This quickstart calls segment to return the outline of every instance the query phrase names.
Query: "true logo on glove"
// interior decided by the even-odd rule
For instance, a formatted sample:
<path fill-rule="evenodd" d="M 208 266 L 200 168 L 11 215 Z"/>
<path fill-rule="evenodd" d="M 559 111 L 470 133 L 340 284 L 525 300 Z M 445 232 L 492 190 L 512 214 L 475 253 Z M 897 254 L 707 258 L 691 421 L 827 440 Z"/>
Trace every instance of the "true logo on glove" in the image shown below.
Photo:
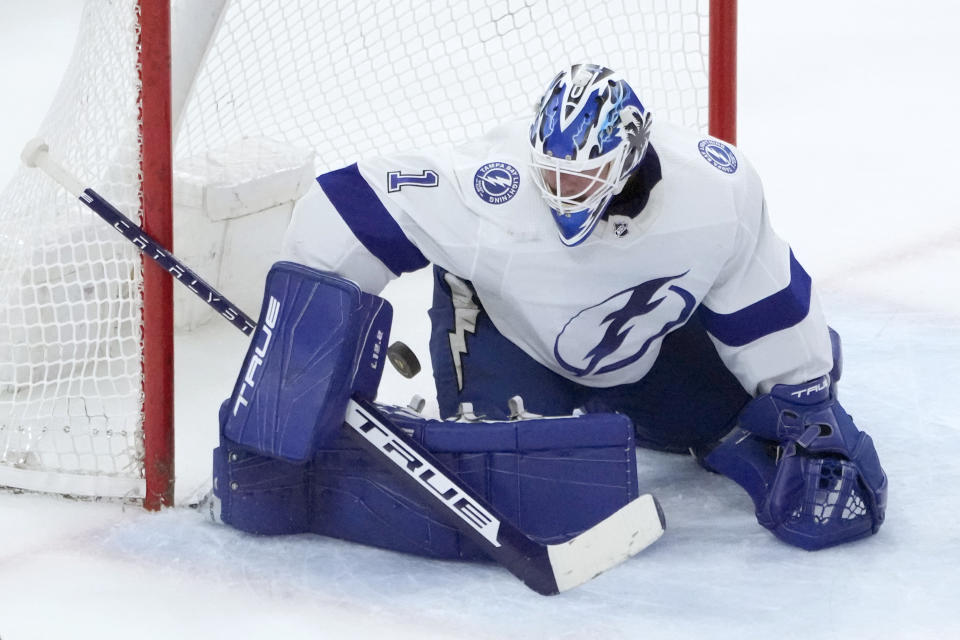
<path fill-rule="evenodd" d="M 824 376 L 816 385 L 799 390 L 791 392 L 790 395 L 796 397 L 797 399 L 801 399 L 824 390 L 829 386 L 829 377 Z"/>
<path fill-rule="evenodd" d="M 240 407 L 248 405 L 248 401 L 244 396 L 248 387 L 253 388 L 256 383 L 256 371 L 263 361 L 271 342 L 273 331 L 278 319 L 281 305 L 275 297 L 270 296 L 265 314 L 260 328 L 264 337 L 262 343 L 254 350 L 246 369 L 243 382 L 237 394 L 233 409 L 233 415 L 236 416 Z"/>

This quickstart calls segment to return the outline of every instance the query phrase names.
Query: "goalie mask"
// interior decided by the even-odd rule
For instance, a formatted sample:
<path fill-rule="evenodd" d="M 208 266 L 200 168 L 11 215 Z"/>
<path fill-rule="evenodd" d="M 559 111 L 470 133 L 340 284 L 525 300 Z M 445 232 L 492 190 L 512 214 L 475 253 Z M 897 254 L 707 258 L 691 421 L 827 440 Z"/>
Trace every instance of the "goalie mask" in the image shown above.
<path fill-rule="evenodd" d="M 558 227 L 561 241 L 568 246 L 580 244 L 589 236 L 614 196 L 622 190 L 629 177 L 642 161 L 649 141 L 652 119 L 628 84 L 612 70 L 594 64 L 577 64 L 555 76 L 540 101 L 530 131 L 532 176 L 548 206 Z"/>

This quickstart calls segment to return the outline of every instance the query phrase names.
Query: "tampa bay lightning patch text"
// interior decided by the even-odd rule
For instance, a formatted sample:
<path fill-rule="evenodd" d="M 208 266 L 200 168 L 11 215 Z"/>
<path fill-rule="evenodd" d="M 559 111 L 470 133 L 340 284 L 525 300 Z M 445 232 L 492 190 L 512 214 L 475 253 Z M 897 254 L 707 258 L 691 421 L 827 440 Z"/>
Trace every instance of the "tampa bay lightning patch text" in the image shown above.
<path fill-rule="evenodd" d="M 731 174 L 737 170 L 738 164 L 736 156 L 730 147 L 723 143 L 716 140 L 704 139 L 699 142 L 698 147 L 701 154 L 708 162 L 718 169 L 726 173 Z"/>
<path fill-rule="evenodd" d="M 489 204 L 499 205 L 511 200 L 516 194 L 519 188 L 520 180 L 519 173 L 515 167 L 503 162 L 490 162 L 480 167 L 474 177 L 474 188 L 479 197 Z"/>

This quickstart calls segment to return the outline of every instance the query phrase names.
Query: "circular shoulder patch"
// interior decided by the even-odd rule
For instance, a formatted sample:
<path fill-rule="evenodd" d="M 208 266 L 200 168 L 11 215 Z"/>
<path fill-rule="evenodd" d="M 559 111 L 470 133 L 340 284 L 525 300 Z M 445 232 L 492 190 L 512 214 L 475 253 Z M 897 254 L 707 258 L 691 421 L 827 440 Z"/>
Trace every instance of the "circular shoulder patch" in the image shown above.
<path fill-rule="evenodd" d="M 481 166 L 474 176 L 474 188 L 479 197 L 489 204 L 499 205 L 511 200 L 516 194 L 519 188 L 520 178 L 518 170 L 511 165 L 503 162 L 491 162 Z"/>
<path fill-rule="evenodd" d="M 716 140 L 708 139 L 704 139 L 699 142 L 698 147 L 701 154 L 708 162 L 718 169 L 726 173 L 731 174 L 737 170 L 738 164 L 736 156 L 731 148 L 725 144 Z"/>

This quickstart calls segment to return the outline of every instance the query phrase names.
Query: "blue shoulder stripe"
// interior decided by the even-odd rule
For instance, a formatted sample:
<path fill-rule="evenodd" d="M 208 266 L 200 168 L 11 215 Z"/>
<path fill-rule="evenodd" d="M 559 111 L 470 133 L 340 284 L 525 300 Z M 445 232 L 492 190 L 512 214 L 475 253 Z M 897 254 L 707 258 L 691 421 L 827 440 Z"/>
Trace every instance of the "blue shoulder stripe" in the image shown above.
<path fill-rule="evenodd" d="M 730 314 L 721 314 L 712 311 L 702 304 L 699 309 L 700 316 L 706 330 L 721 342 L 729 346 L 737 347 L 745 345 L 767 335 L 796 325 L 806 317 L 809 311 L 811 291 L 811 278 L 795 258 L 791 249 L 790 256 L 791 280 L 787 287 L 768 297 Z"/>
<path fill-rule="evenodd" d="M 320 175 L 315 178 L 344 221 L 361 243 L 396 275 L 417 270 L 426 266 L 430 263 L 418 249 L 405 235 L 398 224 L 390 215 L 374 191 L 362 176 L 355 164 Z"/>

